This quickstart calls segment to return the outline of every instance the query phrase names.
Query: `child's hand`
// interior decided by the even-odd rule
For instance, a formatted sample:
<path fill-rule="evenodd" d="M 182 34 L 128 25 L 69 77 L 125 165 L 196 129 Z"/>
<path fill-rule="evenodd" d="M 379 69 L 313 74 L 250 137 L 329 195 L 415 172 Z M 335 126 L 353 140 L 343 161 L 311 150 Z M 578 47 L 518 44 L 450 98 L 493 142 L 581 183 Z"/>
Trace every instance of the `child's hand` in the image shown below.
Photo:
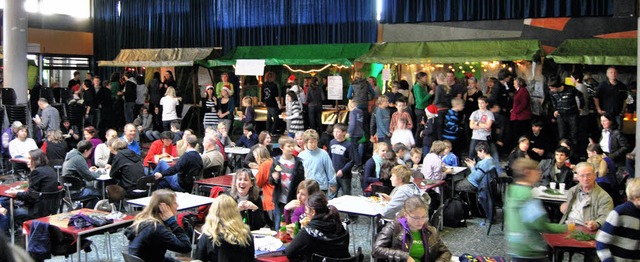
<path fill-rule="evenodd" d="M 272 177 L 274 180 L 278 180 L 280 177 L 280 172 L 274 172 L 272 173 Z"/>

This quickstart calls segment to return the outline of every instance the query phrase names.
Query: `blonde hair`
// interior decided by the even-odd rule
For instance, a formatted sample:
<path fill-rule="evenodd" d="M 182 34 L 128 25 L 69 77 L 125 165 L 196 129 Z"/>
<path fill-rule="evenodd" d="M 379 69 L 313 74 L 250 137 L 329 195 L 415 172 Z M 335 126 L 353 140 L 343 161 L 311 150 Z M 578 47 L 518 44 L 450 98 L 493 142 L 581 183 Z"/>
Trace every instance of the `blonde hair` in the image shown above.
<path fill-rule="evenodd" d="M 316 130 L 312 129 L 307 129 L 309 130 L 304 131 L 303 139 L 306 144 L 309 140 L 319 140 L 319 135 Z"/>
<path fill-rule="evenodd" d="M 403 183 L 405 184 L 409 183 L 412 176 L 412 170 L 407 167 L 408 166 L 402 165 L 395 165 L 391 170 L 391 174 L 395 174 L 400 177 Z"/>
<path fill-rule="evenodd" d="M 254 147 L 253 154 L 254 158 L 255 158 L 257 163 L 260 164 L 264 162 L 272 159 L 270 154 L 267 148 L 266 147 L 259 146 L 255 148 Z"/>
<path fill-rule="evenodd" d="M 433 142 L 430 151 L 430 153 L 435 153 L 436 155 L 440 155 L 441 153 L 445 151 L 446 147 L 445 143 L 443 141 L 439 141 L 437 140 Z"/>
<path fill-rule="evenodd" d="M 640 178 L 630 178 L 627 182 L 627 184 L 625 192 L 628 200 L 634 200 L 638 198 L 640 198 Z"/>
<path fill-rule="evenodd" d="M 377 152 L 383 148 L 383 147 L 388 149 L 388 147 L 389 147 L 387 143 L 383 142 L 377 142 L 379 143 L 375 143 L 373 147 L 374 152 Z"/>
<path fill-rule="evenodd" d="M 446 80 L 445 74 L 441 73 L 439 73 L 436 77 L 437 83 L 438 85 L 442 85 L 446 94 L 449 94 L 451 87 L 447 84 L 445 80 Z M 443 84 L 440 84 L 441 83 Z"/>
<path fill-rule="evenodd" d="M 219 246 L 222 240 L 230 244 L 235 245 L 248 246 L 250 243 L 251 236 L 248 225 L 244 224 L 235 200 L 229 196 L 224 194 L 215 198 L 205 219 L 205 223 L 202 228 L 202 232 L 210 239 L 215 246 Z"/>
<path fill-rule="evenodd" d="M 286 145 L 291 144 L 295 146 L 296 144 L 294 139 L 287 136 L 283 136 L 278 139 L 279 146 L 282 148 Z"/>
<path fill-rule="evenodd" d="M 139 231 L 140 224 L 147 222 L 153 223 L 155 229 L 159 225 L 157 224 L 163 225 L 163 221 L 161 217 L 160 204 L 164 203 L 171 207 L 176 200 L 176 196 L 174 192 L 166 189 L 160 189 L 153 192 L 150 200 L 148 205 L 137 215 L 136 215 L 133 223 L 130 227 L 135 229 L 136 235 Z"/>
<path fill-rule="evenodd" d="M 378 98 L 376 104 L 379 105 L 380 105 L 384 102 L 388 102 L 388 97 L 386 96 L 381 96 L 379 97 Z"/>
<path fill-rule="evenodd" d="M 246 96 L 242 98 L 242 102 L 246 102 L 245 101 L 250 105 L 248 106 L 251 106 L 253 101 L 251 96 Z"/>
<path fill-rule="evenodd" d="M 165 93 L 165 96 L 172 97 L 176 97 L 176 95 L 175 88 L 170 86 L 171 87 L 168 87 Z"/>
<path fill-rule="evenodd" d="M 64 141 L 63 139 L 62 132 L 59 130 L 48 130 L 46 133 L 46 137 L 48 141 L 56 143 L 62 142 Z"/>
<path fill-rule="evenodd" d="M 415 155 L 417 154 L 422 155 L 422 149 L 417 147 L 415 147 L 411 149 L 410 153 L 411 155 Z"/>

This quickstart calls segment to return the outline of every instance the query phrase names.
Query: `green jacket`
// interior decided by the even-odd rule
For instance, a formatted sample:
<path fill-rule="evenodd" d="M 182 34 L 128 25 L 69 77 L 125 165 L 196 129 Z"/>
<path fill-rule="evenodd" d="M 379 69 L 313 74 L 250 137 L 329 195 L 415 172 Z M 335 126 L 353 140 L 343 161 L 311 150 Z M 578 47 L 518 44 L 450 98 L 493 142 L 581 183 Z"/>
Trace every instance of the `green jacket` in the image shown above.
<path fill-rule="evenodd" d="M 428 102 L 431 97 L 431 95 L 428 91 L 428 87 L 424 87 L 422 86 L 418 83 L 416 83 L 413 87 L 413 91 L 415 99 L 415 108 L 418 109 L 423 110 L 428 106 Z"/>
<path fill-rule="evenodd" d="M 596 184 L 590 193 L 590 198 L 583 209 L 583 221 L 590 221 L 592 220 L 598 223 L 598 227 L 601 227 L 605 223 L 607 216 L 613 209 L 613 202 L 609 194 Z M 564 223 L 568 217 L 571 208 L 577 198 L 577 196 L 580 191 L 581 186 L 579 184 L 568 190 L 567 197 L 568 209 L 559 222 Z"/>
<path fill-rule="evenodd" d="M 541 233 L 559 233 L 564 232 L 568 229 L 566 225 L 550 223 L 546 211 L 543 206 L 541 201 L 532 197 L 531 191 L 532 187 L 516 184 L 509 185 L 505 201 L 505 237 L 508 247 L 508 254 L 514 257 L 523 258 L 542 258 L 546 257 L 547 247 Z"/>

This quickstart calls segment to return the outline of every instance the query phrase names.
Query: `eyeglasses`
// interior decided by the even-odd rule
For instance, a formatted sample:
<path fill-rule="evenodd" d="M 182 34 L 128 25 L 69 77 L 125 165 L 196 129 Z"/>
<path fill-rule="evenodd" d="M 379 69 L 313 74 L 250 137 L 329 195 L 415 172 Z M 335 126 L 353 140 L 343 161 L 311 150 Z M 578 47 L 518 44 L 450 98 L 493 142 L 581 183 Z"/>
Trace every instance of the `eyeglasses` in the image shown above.
<path fill-rule="evenodd" d="M 420 221 L 425 220 L 429 217 L 425 216 L 414 216 L 407 214 L 406 213 L 406 217 L 411 219 L 414 220 Z"/>

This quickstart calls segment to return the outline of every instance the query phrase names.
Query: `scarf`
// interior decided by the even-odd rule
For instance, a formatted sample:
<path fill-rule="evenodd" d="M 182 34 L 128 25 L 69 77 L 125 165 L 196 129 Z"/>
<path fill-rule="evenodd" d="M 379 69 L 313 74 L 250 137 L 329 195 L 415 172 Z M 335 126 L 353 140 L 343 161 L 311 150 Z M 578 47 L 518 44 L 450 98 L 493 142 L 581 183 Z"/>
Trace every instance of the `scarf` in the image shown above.
<path fill-rule="evenodd" d="M 383 161 L 382 157 L 377 154 L 374 153 L 372 157 L 373 161 L 374 159 L 375 167 L 376 177 L 379 178 L 380 178 L 380 173 L 381 165 Z"/>

